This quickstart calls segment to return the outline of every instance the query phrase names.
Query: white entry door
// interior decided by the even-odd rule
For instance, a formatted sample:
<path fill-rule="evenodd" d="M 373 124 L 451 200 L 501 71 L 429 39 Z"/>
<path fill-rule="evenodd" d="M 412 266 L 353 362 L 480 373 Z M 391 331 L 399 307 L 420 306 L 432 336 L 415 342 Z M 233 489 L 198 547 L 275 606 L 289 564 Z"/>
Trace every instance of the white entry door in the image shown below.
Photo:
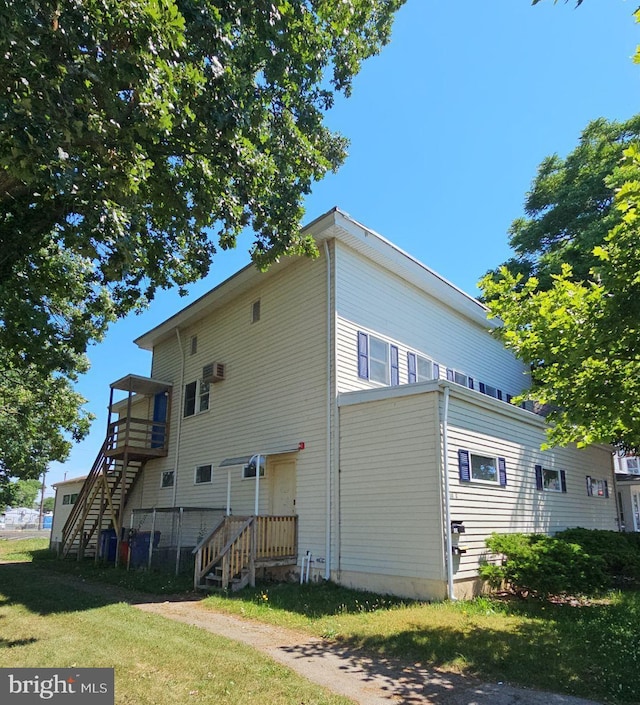
<path fill-rule="evenodd" d="M 296 463 L 294 459 L 287 459 L 285 460 L 274 460 L 270 466 L 269 473 L 271 478 L 270 495 L 270 514 L 275 516 L 284 515 L 294 515 L 296 512 Z"/>

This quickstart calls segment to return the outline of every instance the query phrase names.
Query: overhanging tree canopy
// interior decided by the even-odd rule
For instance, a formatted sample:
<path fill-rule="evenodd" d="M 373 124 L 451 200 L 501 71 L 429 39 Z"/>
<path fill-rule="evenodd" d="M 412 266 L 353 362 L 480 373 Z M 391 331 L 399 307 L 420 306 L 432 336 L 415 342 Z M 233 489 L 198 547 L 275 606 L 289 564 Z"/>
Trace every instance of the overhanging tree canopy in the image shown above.
<path fill-rule="evenodd" d="M 322 116 L 333 104 L 335 92 L 350 93 L 352 79 L 364 61 L 388 41 L 393 14 L 405 0 L 251 0 L 60 0 L 56 4 L 34 0 L 0 0 L 0 205 L 0 359 L 14 370 L 23 367 L 72 379 L 81 366 L 88 341 L 99 339 L 110 321 L 151 299 L 157 287 L 181 286 L 206 274 L 217 247 L 231 248 L 245 226 L 256 232 L 251 255 L 258 266 L 265 266 L 285 253 L 314 254 L 314 243 L 299 232 L 303 198 L 314 182 L 343 163 L 346 141 L 326 128 Z M 5 466 L 5 447 L 0 445 L 0 469 Z"/>

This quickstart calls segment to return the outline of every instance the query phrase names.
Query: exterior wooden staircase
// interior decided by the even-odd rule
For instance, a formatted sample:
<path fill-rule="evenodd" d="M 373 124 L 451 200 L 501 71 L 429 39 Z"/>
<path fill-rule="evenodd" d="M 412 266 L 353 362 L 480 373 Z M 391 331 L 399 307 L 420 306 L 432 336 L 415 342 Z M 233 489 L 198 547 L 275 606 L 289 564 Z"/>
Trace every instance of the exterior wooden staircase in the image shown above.
<path fill-rule="evenodd" d="M 296 565 L 297 557 L 297 516 L 225 516 L 214 528 L 192 551 L 196 555 L 194 578 L 194 587 L 201 590 L 222 589 L 240 590 L 247 585 L 255 586 L 256 568 L 292 565 Z"/>
<path fill-rule="evenodd" d="M 114 530 L 116 541 L 115 564 L 119 559 L 123 514 L 127 500 L 146 462 L 153 458 L 165 457 L 167 453 L 170 384 L 143 377 L 129 375 L 112 384 L 107 435 L 63 528 L 62 537 L 58 550 L 61 557 L 76 555 L 78 560 L 91 556 L 99 559 L 100 553 L 102 532 L 109 529 Z M 135 418 L 132 413 L 138 400 L 155 399 L 153 418 Z M 113 392 L 115 388 L 129 393 L 125 404 L 120 401 L 120 417 L 112 423 L 111 416 L 114 409 Z"/>
<path fill-rule="evenodd" d="M 143 465 L 142 461 L 129 461 L 125 464 L 122 460 L 105 456 L 106 441 L 98 455 L 69 515 L 62 532 L 62 539 L 59 549 L 62 558 L 74 554 L 79 560 L 85 557 L 99 557 L 100 541 L 103 530 L 121 526 L 121 518 L 127 497 L 132 489 Z"/>

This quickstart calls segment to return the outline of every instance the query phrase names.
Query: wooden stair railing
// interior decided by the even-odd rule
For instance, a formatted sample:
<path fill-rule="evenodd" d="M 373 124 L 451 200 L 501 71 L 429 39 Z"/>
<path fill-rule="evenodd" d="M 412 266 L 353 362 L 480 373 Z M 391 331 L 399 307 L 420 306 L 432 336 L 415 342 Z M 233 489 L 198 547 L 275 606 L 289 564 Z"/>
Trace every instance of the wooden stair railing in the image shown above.
<path fill-rule="evenodd" d="M 142 463 L 136 462 L 129 462 L 125 465 L 121 462 L 105 457 L 106 441 L 100 450 L 84 483 L 62 531 L 62 538 L 59 550 L 61 555 L 65 557 L 75 550 L 80 561 L 85 551 L 92 546 L 95 551 L 95 557 L 98 557 L 98 538 L 102 529 L 117 525 L 127 496 L 137 479 Z"/>
<path fill-rule="evenodd" d="M 212 532 L 199 543 L 192 552 L 196 555 L 194 577 L 194 588 L 199 589 L 207 589 L 213 586 L 238 590 L 248 584 L 255 585 L 256 565 L 288 565 L 295 561 L 297 556 L 297 516 L 255 516 L 243 517 L 227 516 L 220 520 Z"/>

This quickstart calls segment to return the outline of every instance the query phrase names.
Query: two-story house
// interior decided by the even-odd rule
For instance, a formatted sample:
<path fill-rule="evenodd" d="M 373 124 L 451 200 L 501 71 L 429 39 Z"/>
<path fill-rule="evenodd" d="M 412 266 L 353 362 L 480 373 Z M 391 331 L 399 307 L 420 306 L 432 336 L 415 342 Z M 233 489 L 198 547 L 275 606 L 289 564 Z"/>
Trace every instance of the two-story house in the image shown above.
<path fill-rule="evenodd" d="M 477 567 L 486 554 L 484 540 L 492 531 L 554 531 L 573 526 L 618 529 L 610 450 L 604 447 L 540 449 L 545 437 L 545 419 L 509 402 L 528 384 L 527 370 L 493 335 L 485 306 L 385 239 L 335 208 L 305 227 L 318 243 L 319 258 L 285 258 L 263 274 L 250 265 L 134 341 L 153 355 L 150 377 L 131 375 L 112 384 L 110 431 L 62 537 L 61 552 L 90 555 L 98 549 L 100 532 L 113 525 L 119 542 L 127 542 L 127 529 L 138 531 L 144 514 L 148 549 L 176 532 L 148 522 L 180 514 L 180 543 L 196 549 L 196 584 L 244 584 L 265 566 L 360 588 L 422 598 L 464 597 L 478 589 Z M 210 521 L 185 521 L 186 514 L 210 509 Z"/>

